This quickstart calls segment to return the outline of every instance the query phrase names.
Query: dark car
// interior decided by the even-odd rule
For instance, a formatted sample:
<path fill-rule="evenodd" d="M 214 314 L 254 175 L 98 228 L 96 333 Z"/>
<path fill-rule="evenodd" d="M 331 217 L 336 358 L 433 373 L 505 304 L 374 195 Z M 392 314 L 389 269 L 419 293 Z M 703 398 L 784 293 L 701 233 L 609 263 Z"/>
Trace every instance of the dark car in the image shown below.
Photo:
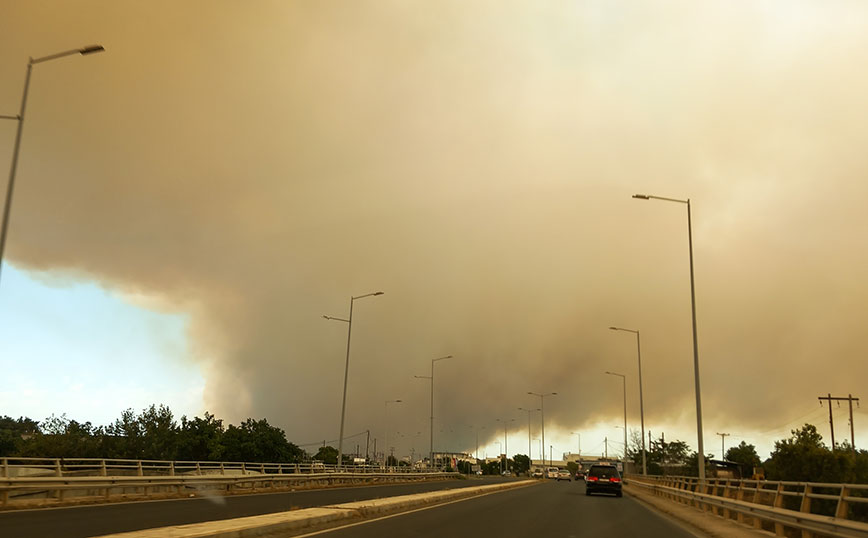
<path fill-rule="evenodd" d="M 593 493 L 609 493 L 614 494 L 618 497 L 622 497 L 622 480 L 620 474 L 615 466 L 611 465 L 596 464 L 591 466 L 588 471 L 585 481 L 586 487 L 586 495 L 590 495 Z"/>

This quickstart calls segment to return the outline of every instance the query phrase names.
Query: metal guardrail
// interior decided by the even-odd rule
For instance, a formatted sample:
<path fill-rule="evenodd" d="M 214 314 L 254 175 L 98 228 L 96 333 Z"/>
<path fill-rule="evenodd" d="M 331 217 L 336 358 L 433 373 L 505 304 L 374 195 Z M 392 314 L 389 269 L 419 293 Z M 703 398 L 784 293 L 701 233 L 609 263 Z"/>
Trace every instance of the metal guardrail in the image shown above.
<path fill-rule="evenodd" d="M 734 519 L 743 524 L 749 524 L 760 530 L 769 525 L 778 536 L 785 536 L 789 528 L 801 533 L 801 537 L 828 536 L 847 538 L 868 536 L 868 523 L 851 519 L 852 509 L 860 504 L 868 505 L 868 484 L 840 484 L 724 479 L 706 479 L 704 483 L 693 477 L 650 477 L 630 475 L 627 483 L 652 491 L 656 495 L 682 502 L 727 519 Z"/>
<path fill-rule="evenodd" d="M 417 480 L 458 476 L 454 473 L 398 467 L 386 468 L 368 465 L 346 465 L 340 470 L 337 466 L 313 462 L 299 464 L 271 463 L 133 460 L 117 459 L 88 459 L 0 458 L 0 507 L 8 507 L 13 500 L 24 499 L 39 494 L 58 502 L 64 502 L 66 493 L 73 493 L 80 497 L 97 497 L 108 498 L 114 494 L 134 494 L 146 496 L 157 492 L 182 494 L 185 489 L 197 491 L 208 490 L 229 493 L 240 490 L 252 491 L 309 486 L 323 486 L 339 484 Z"/>
<path fill-rule="evenodd" d="M 269 463 L 198 461 L 140 460 L 127 459 L 2 457 L 0 461 L 0 478 L 10 478 L 24 475 L 29 476 L 173 476 L 181 474 L 246 474 L 250 473 L 271 474 L 288 474 L 334 472 L 338 471 L 337 465 L 318 462 L 293 463 Z M 377 465 L 350 464 L 341 466 L 344 471 L 359 473 L 386 472 L 393 473 L 408 473 L 431 472 L 431 469 L 417 469 L 407 466 L 394 466 L 385 468 Z"/>

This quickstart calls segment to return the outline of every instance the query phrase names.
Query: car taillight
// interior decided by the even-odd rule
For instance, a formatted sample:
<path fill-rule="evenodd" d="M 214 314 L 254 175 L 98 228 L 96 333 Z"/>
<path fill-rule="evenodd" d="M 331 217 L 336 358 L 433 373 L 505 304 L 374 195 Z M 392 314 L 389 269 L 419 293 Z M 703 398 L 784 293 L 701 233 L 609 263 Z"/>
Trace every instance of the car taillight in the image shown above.
<path fill-rule="evenodd" d="M 615 477 L 614 477 L 610 479 L 612 483 L 613 482 L 621 482 L 621 478 Z"/>
<path fill-rule="evenodd" d="M 588 476 L 588 481 L 597 481 L 598 479 L 598 477 L 594 476 L 590 476 L 589 478 Z"/>

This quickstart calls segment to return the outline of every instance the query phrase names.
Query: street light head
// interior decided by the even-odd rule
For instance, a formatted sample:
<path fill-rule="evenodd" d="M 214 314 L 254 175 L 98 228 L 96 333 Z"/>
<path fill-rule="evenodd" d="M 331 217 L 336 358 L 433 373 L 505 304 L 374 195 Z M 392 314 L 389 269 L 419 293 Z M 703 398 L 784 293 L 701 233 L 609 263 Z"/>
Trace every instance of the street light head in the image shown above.
<path fill-rule="evenodd" d="M 637 199 L 649 200 L 650 198 L 650 196 L 649 195 L 641 194 L 635 194 L 631 197 Z"/>
<path fill-rule="evenodd" d="M 104 47 L 100 45 L 91 45 L 93 46 L 88 46 L 79 50 L 80 55 L 86 55 L 105 51 Z"/>
<path fill-rule="evenodd" d="M 384 294 L 384 293 L 385 292 L 379 291 L 372 294 L 375 296 L 385 295 Z"/>
<path fill-rule="evenodd" d="M 618 328 L 614 326 L 610 326 L 609 329 L 611 330 L 615 330 L 615 331 L 619 330 Z"/>

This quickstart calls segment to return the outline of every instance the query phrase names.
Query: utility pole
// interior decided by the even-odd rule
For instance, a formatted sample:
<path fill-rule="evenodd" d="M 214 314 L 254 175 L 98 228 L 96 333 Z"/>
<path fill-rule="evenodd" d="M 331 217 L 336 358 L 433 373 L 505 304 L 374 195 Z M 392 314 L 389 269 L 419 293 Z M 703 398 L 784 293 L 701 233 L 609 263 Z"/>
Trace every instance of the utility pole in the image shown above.
<path fill-rule="evenodd" d="M 724 440 L 726 436 L 730 436 L 732 434 L 728 433 L 719 433 L 718 431 L 717 435 L 721 436 L 721 459 L 722 461 L 726 461 L 725 457 L 724 444 Z"/>
<path fill-rule="evenodd" d="M 608 438 L 606 435 L 605 440 L 605 452 L 604 456 L 607 460 L 608 458 Z"/>
<path fill-rule="evenodd" d="M 857 402 L 857 407 L 859 404 L 859 398 L 855 398 L 850 394 L 846 397 L 833 397 L 828 392 L 826 397 L 818 397 L 821 407 L 823 400 L 826 400 L 829 407 L 829 418 L 831 434 L 832 448 L 834 452 L 836 445 L 835 443 L 833 417 L 832 412 L 831 401 L 834 400 L 838 401 L 847 400 L 849 404 L 851 437 L 851 449 L 855 451 L 855 443 L 853 419 L 852 404 L 853 400 Z"/>
<path fill-rule="evenodd" d="M 666 454 L 667 452 L 665 440 L 665 432 L 661 432 L 661 459 L 664 477 L 666 474 Z"/>

